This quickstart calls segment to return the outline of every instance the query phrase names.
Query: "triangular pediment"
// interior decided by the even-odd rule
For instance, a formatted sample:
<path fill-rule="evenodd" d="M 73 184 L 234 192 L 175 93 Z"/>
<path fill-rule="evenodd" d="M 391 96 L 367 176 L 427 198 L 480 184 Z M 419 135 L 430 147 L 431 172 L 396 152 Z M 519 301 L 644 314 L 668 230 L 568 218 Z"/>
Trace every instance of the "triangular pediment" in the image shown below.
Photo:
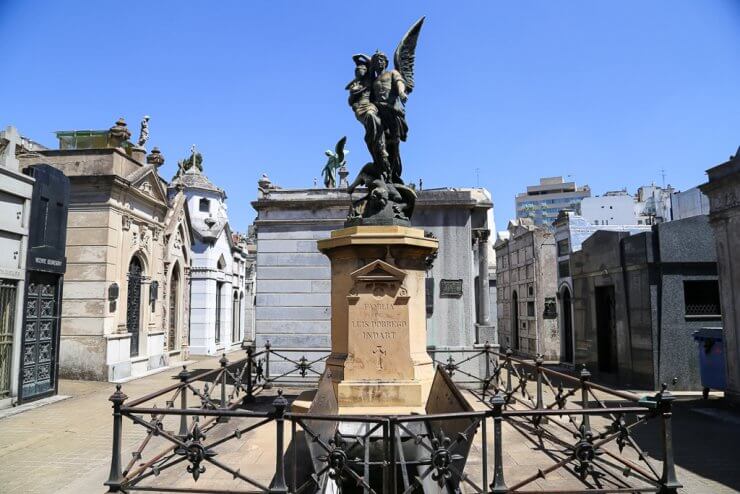
<path fill-rule="evenodd" d="M 168 203 L 167 194 L 157 174 L 156 169 L 153 165 L 147 165 L 127 177 L 130 181 L 131 187 L 146 195 L 166 204 Z"/>
<path fill-rule="evenodd" d="M 353 280 L 370 281 L 401 281 L 405 278 L 406 274 L 404 271 L 382 260 L 378 259 L 351 273 L 350 275 Z"/>

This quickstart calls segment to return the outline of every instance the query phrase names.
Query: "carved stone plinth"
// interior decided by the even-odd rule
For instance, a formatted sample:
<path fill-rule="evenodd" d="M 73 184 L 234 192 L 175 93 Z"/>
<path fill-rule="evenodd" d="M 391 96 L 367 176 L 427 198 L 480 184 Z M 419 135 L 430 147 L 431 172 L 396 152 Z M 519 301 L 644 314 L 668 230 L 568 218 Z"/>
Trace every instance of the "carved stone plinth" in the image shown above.
<path fill-rule="evenodd" d="M 426 403 L 434 373 L 432 362 L 426 350 L 425 273 L 426 259 L 437 250 L 438 240 L 424 237 L 424 230 L 398 226 L 357 226 L 334 231 L 329 239 L 318 241 L 318 248 L 331 259 L 332 293 L 332 352 L 326 364 L 334 385 L 340 413 L 398 413 L 422 411 Z"/>

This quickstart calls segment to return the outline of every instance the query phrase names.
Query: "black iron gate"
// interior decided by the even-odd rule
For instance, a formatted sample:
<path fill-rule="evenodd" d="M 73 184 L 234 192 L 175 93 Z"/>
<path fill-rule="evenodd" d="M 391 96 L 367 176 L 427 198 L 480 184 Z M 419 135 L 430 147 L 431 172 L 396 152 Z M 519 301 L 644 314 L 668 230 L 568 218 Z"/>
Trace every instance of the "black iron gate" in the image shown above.
<path fill-rule="evenodd" d="M 0 399 L 5 398 L 11 394 L 12 353 L 15 322 L 16 290 L 17 281 L 4 279 L 0 281 Z"/>
<path fill-rule="evenodd" d="M 29 274 L 25 298 L 25 310 L 22 343 L 21 400 L 26 401 L 42 397 L 54 393 L 56 385 L 56 369 L 59 315 L 58 307 L 59 301 L 59 276 L 48 273 L 35 272 Z"/>
<path fill-rule="evenodd" d="M 140 261 L 137 257 L 133 257 L 129 265 L 128 280 L 127 303 L 127 330 L 131 336 L 131 343 L 130 354 L 132 358 L 139 355 L 140 318 L 141 300 L 142 266 Z"/>

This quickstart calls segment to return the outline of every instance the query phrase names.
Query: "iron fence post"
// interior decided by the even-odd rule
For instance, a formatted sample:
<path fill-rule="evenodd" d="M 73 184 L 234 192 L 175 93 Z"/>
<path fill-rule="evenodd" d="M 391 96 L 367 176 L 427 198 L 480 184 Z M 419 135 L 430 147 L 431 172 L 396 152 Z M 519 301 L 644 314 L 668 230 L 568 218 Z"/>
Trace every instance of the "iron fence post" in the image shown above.
<path fill-rule="evenodd" d="M 220 404 L 219 409 L 226 409 L 227 407 L 226 387 L 227 377 L 227 366 L 229 362 L 224 352 L 219 360 L 221 368 Z M 220 423 L 225 423 L 229 422 L 229 417 L 218 417 L 217 422 Z"/>
<path fill-rule="evenodd" d="M 276 430 L 276 469 L 274 479 L 270 486 L 270 493 L 283 493 L 287 492 L 287 487 L 285 479 L 284 450 L 284 414 L 289 402 L 283 396 L 283 391 L 280 389 L 277 396 L 273 402 Z"/>
<path fill-rule="evenodd" d="M 487 443 L 488 439 L 487 426 L 488 415 L 483 415 L 481 422 L 481 437 L 482 435 L 481 444 L 482 466 L 482 482 L 483 486 L 488 486 L 488 454 Z"/>
<path fill-rule="evenodd" d="M 253 348 L 251 344 L 246 347 L 247 355 L 247 360 L 245 365 L 247 366 L 246 372 L 247 386 L 246 395 L 244 398 L 244 403 L 253 403 L 255 400 L 253 393 L 253 379 L 252 374 L 253 352 Z"/>
<path fill-rule="evenodd" d="M 588 382 L 592 374 L 589 372 L 584 364 L 580 373 L 581 389 L 581 399 L 582 403 L 581 405 L 583 410 L 587 410 L 589 407 L 588 386 Z M 582 428 L 584 426 L 584 433 L 589 432 L 590 430 L 590 418 L 588 414 L 583 414 Z"/>
<path fill-rule="evenodd" d="M 678 488 L 682 487 L 677 478 L 675 468 L 672 440 L 672 403 L 676 398 L 667 390 L 667 386 L 664 383 L 658 398 L 658 410 L 662 417 L 663 460 L 663 466 L 661 478 L 661 487 L 660 494 L 676 494 Z"/>
<path fill-rule="evenodd" d="M 190 372 L 188 371 L 186 366 L 183 366 L 181 371 L 178 375 L 181 385 L 180 394 L 181 392 L 181 408 L 183 411 L 188 409 L 187 400 L 188 389 L 187 382 L 190 377 Z M 189 430 L 187 422 L 187 415 L 180 415 L 180 427 L 178 435 L 181 440 L 186 440 L 189 435 Z"/>
<path fill-rule="evenodd" d="M 505 361 L 507 372 L 507 376 L 506 391 L 508 395 L 512 393 L 512 364 L 511 357 L 513 353 L 511 348 L 507 348 L 506 353 Z"/>
<path fill-rule="evenodd" d="M 536 389 L 536 409 L 540 411 L 543 407 L 543 379 L 542 366 L 544 362 L 544 359 L 542 355 L 537 355 L 535 359 L 536 369 L 537 374 Z"/>
<path fill-rule="evenodd" d="M 484 398 L 490 384 L 491 375 L 490 368 L 490 345 L 487 340 L 484 345 L 485 359 L 485 374 L 483 392 Z"/>
<path fill-rule="evenodd" d="M 113 414 L 114 420 L 112 453 L 110 471 L 108 480 L 103 484 L 109 487 L 108 492 L 122 492 L 121 486 L 124 479 L 122 474 L 121 463 L 122 420 L 121 407 L 124 402 L 128 397 L 121 391 L 121 385 L 117 383 L 115 392 L 111 395 L 109 399 L 113 404 Z"/>
<path fill-rule="evenodd" d="M 493 483 L 489 486 L 492 494 L 499 494 L 508 492 L 508 488 L 505 483 L 504 479 L 502 445 L 502 422 L 503 418 L 502 411 L 505 401 L 499 392 L 491 400 L 492 410 L 492 414 L 494 425 L 494 476 Z"/>
<path fill-rule="evenodd" d="M 390 485 L 390 479 L 389 470 L 390 466 L 388 445 L 390 440 L 389 437 L 389 423 L 386 419 L 383 423 L 382 429 L 383 433 L 384 457 L 383 467 L 382 472 L 383 488 L 383 492 L 391 492 Z"/>
<path fill-rule="evenodd" d="M 387 493 L 395 494 L 397 491 L 397 470 L 395 446 L 396 440 L 396 417 L 390 417 L 388 422 L 390 431 L 388 447 L 389 453 L 390 479 L 390 485 Z"/>
<path fill-rule="evenodd" d="M 270 377 L 270 362 L 271 344 L 268 339 L 265 344 L 265 363 L 263 379 L 264 379 L 263 389 L 271 389 L 273 384 L 269 381 Z"/>

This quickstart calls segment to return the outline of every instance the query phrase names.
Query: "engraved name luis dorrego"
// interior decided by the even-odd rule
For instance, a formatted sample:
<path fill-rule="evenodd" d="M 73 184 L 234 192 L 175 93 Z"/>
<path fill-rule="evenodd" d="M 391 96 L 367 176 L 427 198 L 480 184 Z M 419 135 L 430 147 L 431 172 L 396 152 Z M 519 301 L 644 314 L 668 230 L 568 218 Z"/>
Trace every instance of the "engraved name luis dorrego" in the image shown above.
<path fill-rule="evenodd" d="M 402 329 L 408 327 L 408 321 L 404 320 L 389 319 L 390 313 L 397 311 L 398 307 L 390 303 L 365 303 L 362 308 L 373 315 L 365 319 L 353 320 L 351 324 L 353 328 L 364 329 Z M 394 331 L 363 331 L 363 337 L 367 339 L 393 339 L 397 336 Z"/>

